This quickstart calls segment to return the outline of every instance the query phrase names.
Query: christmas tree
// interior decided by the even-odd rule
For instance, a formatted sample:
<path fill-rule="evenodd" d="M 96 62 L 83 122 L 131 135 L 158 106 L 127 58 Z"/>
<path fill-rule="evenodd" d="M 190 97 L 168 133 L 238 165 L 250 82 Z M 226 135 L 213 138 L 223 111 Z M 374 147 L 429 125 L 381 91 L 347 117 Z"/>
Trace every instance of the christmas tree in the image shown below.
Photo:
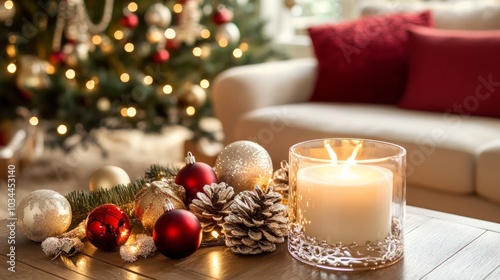
<path fill-rule="evenodd" d="M 200 119 L 211 114 L 209 95 L 211 81 L 218 73 L 233 66 L 261 62 L 273 55 L 279 55 L 271 48 L 269 39 L 262 35 L 264 22 L 259 18 L 257 1 L 245 0 L 211 0 L 128 1 L 110 0 L 100 1 L 66 0 L 15 1 L 7 0 L 0 3 L 0 48 L 1 52 L 0 69 L 0 120 L 19 118 L 19 108 L 27 108 L 29 124 L 44 127 L 47 141 L 65 149 L 71 148 L 67 141 L 69 137 L 77 137 L 79 143 L 94 142 L 93 130 L 103 127 L 109 129 L 134 128 L 149 132 L 157 132 L 167 125 L 179 124 L 188 127 L 194 132 L 195 138 L 211 137 L 199 127 Z"/>

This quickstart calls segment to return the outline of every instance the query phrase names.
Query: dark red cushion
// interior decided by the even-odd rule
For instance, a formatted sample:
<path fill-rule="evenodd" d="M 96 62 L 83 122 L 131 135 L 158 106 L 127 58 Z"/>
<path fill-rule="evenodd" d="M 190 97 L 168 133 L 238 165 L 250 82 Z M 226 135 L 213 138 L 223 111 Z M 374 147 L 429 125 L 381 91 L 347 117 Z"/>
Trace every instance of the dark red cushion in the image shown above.
<path fill-rule="evenodd" d="M 442 30 L 418 27 L 409 30 L 409 44 L 410 48 L 409 67 L 409 73 L 406 92 L 399 104 L 401 108 L 411 109 L 493 117 L 500 117 L 500 31 L 470 31 Z"/>
<path fill-rule="evenodd" d="M 353 21 L 337 24 L 328 24 L 309 28 L 308 31 L 311 38 L 318 65 L 317 79 L 311 101 L 359 102 L 370 103 L 397 104 L 404 91 L 406 80 L 408 52 L 407 45 L 407 29 L 412 25 L 432 26 L 432 21 L 430 11 L 416 13 L 390 14 L 368 17 Z"/>

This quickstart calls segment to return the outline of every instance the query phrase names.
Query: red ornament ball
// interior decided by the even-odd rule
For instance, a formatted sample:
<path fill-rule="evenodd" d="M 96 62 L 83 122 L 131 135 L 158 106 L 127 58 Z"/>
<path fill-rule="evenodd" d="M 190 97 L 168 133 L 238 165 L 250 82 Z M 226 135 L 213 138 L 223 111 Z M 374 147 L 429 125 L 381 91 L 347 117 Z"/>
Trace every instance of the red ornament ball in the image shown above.
<path fill-rule="evenodd" d="M 86 229 L 86 235 L 91 244 L 100 249 L 106 251 L 111 251 L 115 250 L 126 242 L 130 235 L 132 227 L 131 221 L 127 215 L 121 208 L 113 204 L 104 204 L 93 209 L 89 214 L 87 218 L 85 227 Z"/>
<path fill-rule="evenodd" d="M 139 19 L 137 15 L 133 13 L 128 13 L 130 14 L 123 15 L 120 19 L 120 25 L 122 25 L 124 27 L 130 28 L 134 28 L 138 26 L 139 22 Z"/>
<path fill-rule="evenodd" d="M 66 56 L 64 52 L 60 51 L 59 51 L 51 54 L 49 58 L 50 63 L 54 65 L 59 65 L 64 63 L 66 59 Z"/>
<path fill-rule="evenodd" d="M 213 15 L 212 20 L 216 25 L 219 25 L 230 22 L 233 18 L 233 14 L 232 11 L 223 6 L 219 6 Z"/>
<path fill-rule="evenodd" d="M 166 41 L 165 48 L 166 48 L 170 50 L 176 50 L 180 48 L 181 44 L 182 43 L 178 40 L 174 39 L 169 39 Z"/>
<path fill-rule="evenodd" d="M 170 56 L 170 53 L 166 50 L 160 50 L 156 52 L 155 52 L 153 56 L 153 61 L 156 63 L 163 63 L 168 61 Z"/>
<path fill-rule="evenodd" d="M 198 192 L 203 192 L 203 188 L 205 185 L 209 185 L 213 183 L 218 183 L 218 180 L 214 170 L 207 164 L 200 162 L 196 162 L 194 157 L 191 152 L 188 152 L 186 159 L 186 165 L 178 171 L 175 179 L 175 183 L 184 187 L 186 191 L 186 205 L 189 205 L 196 196 Z"/>
<path fill-rule="evenodd" d="M 165 256 L 172 259 L 181 259 L 189 256 L 195 252 L 200 246 L 202 238 L 202 227 L 197 217 L 189 211 L 181 209 L 167 211 L 159 217 L 155 224 L 152 235 L 157 250 Z"/>

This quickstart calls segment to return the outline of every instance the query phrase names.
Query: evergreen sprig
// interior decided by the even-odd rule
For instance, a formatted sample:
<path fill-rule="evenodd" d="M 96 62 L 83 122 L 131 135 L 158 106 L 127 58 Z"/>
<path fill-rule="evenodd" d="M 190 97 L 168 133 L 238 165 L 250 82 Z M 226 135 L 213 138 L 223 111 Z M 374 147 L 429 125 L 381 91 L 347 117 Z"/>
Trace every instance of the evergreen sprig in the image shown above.
<path fill-rule="evenodd" d="M 103 189 L 101 188 L 96 191 L 88 193 L 81 190 L 74 191 L 66 195 L 66 197 L 70 204 L 72 209 L 73 220 L 73 224 L 77 224 L 84 220 L 91 211 L 98 206 L 109 203 L 112 203 L 120 207 L 131 217 L 133 216 L 133 203 L 135 195 L 141 188 L 145 182 L 142 178 L 125 185 L 118 185 L 108 189 Z"/>
<path fill-rule="evenodd" d="M 169 165 L 153 164 L 145 171 L 145 175 L 144 179 L 148 182 L 165 179 L 174 179 L 177 174 L 180 168 Z"/>
<path fill-rule="evenodd" d="M 96 191 L 88 193 L 81 190 L 71 192 L 66 195 L 66 198 L 69 202 L 71 206 L 73 219 L 72 224 L 76 225 L 85 219 L 92 210 L 98 206 L 109 203 L 112 203 L 122 208 L 129 217 L 134 217 L 134 202 L 135 196 L 145 183 L 157 180 L 172 178 L 174 178 L 179 169 L 170 165 L 152 164 L 146 170 L 144 178 L 140 178 L 126 185 L 118 185 L 108 189 L 104 189 L 100 188 Z"/>

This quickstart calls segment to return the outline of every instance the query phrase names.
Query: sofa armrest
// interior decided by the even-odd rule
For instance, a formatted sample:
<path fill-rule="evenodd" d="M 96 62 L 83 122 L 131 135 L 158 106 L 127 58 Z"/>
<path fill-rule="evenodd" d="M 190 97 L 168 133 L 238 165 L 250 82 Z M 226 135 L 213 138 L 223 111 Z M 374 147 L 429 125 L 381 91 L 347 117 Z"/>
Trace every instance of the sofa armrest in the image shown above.
<path fill-rule="evenodd" d="M 232 142 L 235 129 L 238 121 L 243 114 L 258 108 L 291 103 L 303 102 L 309 100 L 312 93 L 316 76 L 316 68 L 317 64 L 315 58 L 305 58 L 280 61 L 276 61 L 236 67 L 227 70 L 219 74 L 214 80 L 212 90 L 212 103 L 215 115 L 222 123 L 225 136 L 225 140 L 226 144 Z"/>
<path fill-rule="evenodd" d="M 500 203 L 500 174 L 497 169 L 500 165 L 500 139 L 498 139 L 480 147 L 476 162 L 476 190 L 479 195 L 497 203 Z"/>

